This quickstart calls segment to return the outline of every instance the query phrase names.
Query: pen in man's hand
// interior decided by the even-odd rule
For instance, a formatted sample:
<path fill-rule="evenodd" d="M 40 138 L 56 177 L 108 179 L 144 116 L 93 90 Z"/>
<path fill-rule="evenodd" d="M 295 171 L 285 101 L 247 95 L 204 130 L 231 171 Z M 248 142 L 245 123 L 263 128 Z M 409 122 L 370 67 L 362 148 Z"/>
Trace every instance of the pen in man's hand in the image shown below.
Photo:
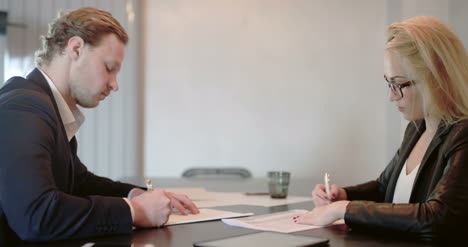
<path fill-rule="evenodd" d="M 329 203 L 330 203 L 332 198 L 331 199 L 330 184 L 330 175 L 327 173 L 325 173 L 325 178 L 324 176 L 325 184 L 325 188 Z"/>
<path fill-rule="evenodd" d="M 152 183 L 151 179 L 146 178 L 148 179 L 145 180 L 146 182 L 147 191 L 149 192 L 153 191 Z"/>

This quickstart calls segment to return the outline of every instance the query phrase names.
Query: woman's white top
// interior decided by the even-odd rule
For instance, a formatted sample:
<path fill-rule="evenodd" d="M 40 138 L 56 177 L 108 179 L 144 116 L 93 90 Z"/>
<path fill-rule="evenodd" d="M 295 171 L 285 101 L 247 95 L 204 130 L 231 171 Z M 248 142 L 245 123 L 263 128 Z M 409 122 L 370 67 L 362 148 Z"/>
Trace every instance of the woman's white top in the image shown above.
<path fill-rule="evenodd" d="M 414 182 L 416 175 L 418 172 L 420 164 L 419 164 L 412 170 L 410 174 L 406 174 L 407 163 L 406 161 L 400 173 L 396 186 L 393 197 L 393 203 L 409 203 L 409 201 L 411 194 Z"/>

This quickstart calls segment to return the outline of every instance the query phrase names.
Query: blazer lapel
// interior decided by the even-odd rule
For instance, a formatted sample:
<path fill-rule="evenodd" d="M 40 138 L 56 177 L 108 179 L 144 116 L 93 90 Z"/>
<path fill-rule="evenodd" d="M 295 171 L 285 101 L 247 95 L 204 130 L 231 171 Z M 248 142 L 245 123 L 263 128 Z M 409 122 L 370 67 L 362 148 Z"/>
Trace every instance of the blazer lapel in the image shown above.
<path fill-rule="evenodd" d="M 68 192 L 73 192 L 74 176 L 73 172 L 74 170 L 74 164 L 75 160 L 74 157 L 76 154 L 76 141 L 74 137 L 69 143 L 67 136 L 65 128 L 56 102 L 49 84 L 46 79 L 40 71 L 36 67 L 32 72 L 28 74 L 27 79 L 34 82 L 38 86 L 46 92 L 50 99 L 54 107 L 54 109 L 58 119 L 62 138 L 58 141 L 62 143 L 57 145 L 64 145 L 69 146 L 69 150 L 68 155 L 70 161 L 71 169 L 70 177 L 71 181 L 68 185 Z"/>
<path fill-rule="evenodd" d="M 58 117 L 61 117 L 54 97 L 50 87 L 47 81 L 42 74 L 36 67 L 35 69 L 28 74 L 26 78 L 27 79 L 31 81 L 35 82 L 35 84 L 42 88 L 47 94 L 51 100 L 52 104 L 53 102 L 54 109 L 56 112 Z"/>
<path fill-rule="evenodd" d="M 65 140 L 68 144 L 68 139 L 66 133 L 58 107 L 49 84 L 40 71 L 36 68 L 26 77 L 29 80 L 33 81 L 45 91 L 49 97 L 52 103 L 53 103 L 54 109 L 60 123 L 61 130 L 64 135 L 65 139 Z"/>
<path fill-rule="evenodd" d="M 413 195 L 415 191 L 414 189 L 417 185 L 420 180 L 420 174 L 422 174 L 426 168 L 427 169 L 431 160 L 430 158 L 432 154 L 436 152 L 443 141 L 445 136 L 450 130 L 452 126 L 447 126 L 443 123 L 440 123 L 435 135 L 433 139 L 429 145 L 424 155 L 419 168 L 415 177 L 415 179 L 412 188 L 412 192 L 410 198 L 410 202 L 414 196 L 415 195 Z"/>
<path fill-rule="evenodd" d="M 400 150 L 400 157 L 398 163 L 391 176 L 388 184 L 385 196 L 385 202 L 392 202 L 397 181 L 407 159 L 412 150 L 421 136 L 425 129 L 425 123 L 422 119 L 421 121 L 416 121 L 409 124 L 415 124 L 415 129 L 414 133 L 410 136 L 408 136 L 409 140 L 407 141 L 403 141 Z"/>

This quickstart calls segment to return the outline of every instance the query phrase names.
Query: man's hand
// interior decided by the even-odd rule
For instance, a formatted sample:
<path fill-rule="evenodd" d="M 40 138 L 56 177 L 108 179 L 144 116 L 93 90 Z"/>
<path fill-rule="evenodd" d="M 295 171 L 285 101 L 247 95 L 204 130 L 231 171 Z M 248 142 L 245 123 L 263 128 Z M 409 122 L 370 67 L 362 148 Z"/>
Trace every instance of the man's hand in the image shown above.
<path fill-rule="evenodd" d="M 181 214 L 186 215 L 187 215 L 186 209 L 187 209 L 193 214 L 198 214 L 199 212 L 198 208 L 197 207 L 188 196 L 182 194 L 178 194 L 170 192 L 166 192 L 166 196 L 171 199 L 171 204 L 172 208 L 176 208 Z"/>
<path fill-rule="evenodd" d="M 198 214 L 199 211 L 195 204 L 185 195 L 168 192 L 158 189 L 152 191 L 146 192 L 140 189 L 133 189 L 130 194 L 130 202 L 134 211 L 133 225 L 137 227 L 155 227 L 164 225 L 172 212 L 172 208 L 178 209 L 183 215 L 187 215 L 187 209 L 193 214 Z"/>
<path fill-rule="evenodd" d="M 131 199 L 142 194 L 146 192 L 146 191 L 139 188 L 135 188 L 131 190 L 128 195 L 128 199 Z"/>
<path fill-rule="evenodd" d="M 156 189 L 150 192 L 143 193 L 130 199 L 130 202 L 134 210 L 134 214 L 133 225 L 137 227 L 153 227 L 160 226 L 164 225 L 167 221 L 172 211 L 171 204 L 171 199 L 167 196 L 165 190 Z"/>

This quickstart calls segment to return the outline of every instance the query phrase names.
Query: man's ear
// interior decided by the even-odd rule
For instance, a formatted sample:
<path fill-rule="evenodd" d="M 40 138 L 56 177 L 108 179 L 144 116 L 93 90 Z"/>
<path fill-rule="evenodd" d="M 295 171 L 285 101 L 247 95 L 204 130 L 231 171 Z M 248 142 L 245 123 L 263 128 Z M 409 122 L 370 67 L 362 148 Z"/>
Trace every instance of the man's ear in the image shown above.
<path fill-rule="evenodd" d="M 77 36 L 73 36 L 68 40 L 66 50 L 67 55 L 73 60 L 77 60 L 82 54 L 85 47 L 85 43 L 83 39 L 81 37 Z"/>

